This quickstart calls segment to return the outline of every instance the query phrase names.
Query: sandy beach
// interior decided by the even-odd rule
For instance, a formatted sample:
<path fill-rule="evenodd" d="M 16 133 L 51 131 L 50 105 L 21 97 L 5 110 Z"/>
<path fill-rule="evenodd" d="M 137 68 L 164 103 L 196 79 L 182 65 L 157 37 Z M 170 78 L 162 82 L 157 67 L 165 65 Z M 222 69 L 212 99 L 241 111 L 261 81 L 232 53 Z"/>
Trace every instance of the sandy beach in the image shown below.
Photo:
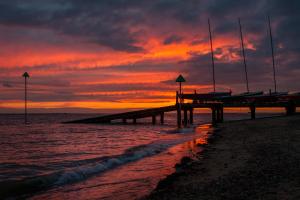
<path fill-rule="evenodd" d="M 217 126 L 216 130 L 209 139 L 209 144 L 205 146 L 203 151 L 199 153 L 196 160 L 183 159 L 184 163 L 178 168 L 177 172 L 169 176 L 160 182 L 157 187 L 149 196 L 143 199 L 244 199 L 300 199 L 300 115 L 295 116 L 268 118 L 263 119 L 229 122 L 224 123 Z"/>

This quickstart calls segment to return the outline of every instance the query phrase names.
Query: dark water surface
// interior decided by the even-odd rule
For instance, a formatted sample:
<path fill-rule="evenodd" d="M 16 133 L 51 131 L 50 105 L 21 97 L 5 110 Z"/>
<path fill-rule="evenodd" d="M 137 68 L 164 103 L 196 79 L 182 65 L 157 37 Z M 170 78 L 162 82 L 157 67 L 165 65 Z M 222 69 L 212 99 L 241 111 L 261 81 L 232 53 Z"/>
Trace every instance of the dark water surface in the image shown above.
<path fill-rule="evenodd" d="M 1 198 L 9 197 L 37 199 L 135 199 L 147 194 L 155 187 L 158 181 L 174 171 L 174 166 L 184 156 L 192 156 L 197 150 L 197 144 L 206 142 L 207 132 L 212 131 L 209 125 L 196 126 L 180 130 L 176 129 L 175 113 L 170 113 L 165 116 L 166 124 L 153 126 L 148 123 L 147 119 L 140 121 L 138 125 L 123 125 L 63 124 L 59 122 L 94 116 L 96 115 L 70 114 L 31 114 L 29 118 L 30 124 L 25 126 L 23 122 L 23 115 L 0 115 L 0 192 Z M 210 121 L 210 114 L 195 114 L 195 124 L 203 124 Z M 228 114 L 225 119 L 240 119 L 249 118 L 249 114 Z"/>

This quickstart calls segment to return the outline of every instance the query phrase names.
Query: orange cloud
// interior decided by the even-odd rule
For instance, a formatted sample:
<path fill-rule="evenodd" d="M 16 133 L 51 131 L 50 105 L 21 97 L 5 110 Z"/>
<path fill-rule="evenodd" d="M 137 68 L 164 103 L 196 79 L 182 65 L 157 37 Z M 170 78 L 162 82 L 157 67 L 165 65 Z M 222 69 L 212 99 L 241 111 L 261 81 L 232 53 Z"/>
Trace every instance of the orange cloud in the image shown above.
<path fill-rule="evenodd" d="M 36 108 L 43 108 L 47 109 L 54 108 L 81 108 L 100 109 L 108 109 L 106 108 L 115 109 L 127 109 L 125 108 L 131 109 L 152 108 L 160 106 L 167 106 L 175 103 L 171 101 L 161 102 L 157 102 L 145 101 L 141 100 L 141 101 L 119 102 L 110 102 L 102 101 L 104 102 L 98 101 L 100 102 L 90 101 L 66 102 L 28 102 L 28 107 L 33 109 Z M 22 102 L 17 101 L 15 102 L 0 102 L 0 108 L 15 108 L 20 109 L 24 108 L 24 103 Z"/>
<path fill-rule="evenodd" d="M 115 102 L 101 101 L 97 102 L 93 101 L 65 101 L 54 102 L 50 101 L 44 102 L 29 102 L 29 107 L 34 108 L 68 108 L 72 107 L 102 109 L 107 108 L 123 109 L 124 108 L 134 108 L 155 107 L 173 104 L 175 100 L 175 92 L 178 86 L 174 81 L 174 86 L 167 86 L 161 83 L 164 81 L 174 80 L 180 72 L 178 69 L 171 71 L 172 67 L 166 72 L 157 71 L 151 72 L 151 69 L 146 72 L 130 71 L 122 71 L 113 68 L 116 66 L 127 65 L 146 62 L 151 63 L 174 63 L 189 59 L 191 52 L 197 52 L 201 54 L 206 54 L 210 52 L 209 42 L 201 42 L 197 44 L 192 44 L 196 37 L 183 32 L 181 34 L 184 39 L 180 42 L 166 45 L 163 42 L 165 38 L 157 34 L 147 36 L 147 40 L 142 43 L 144 52 L 132 53 L 116 51 L 93 44 L 79 43 L 69 46 L 46 44 L 11 44 L 3 43 L 3 47 L 8 49 L 1 55 L 6 59 L 0 59 L 0 66 L 4 66 L 10 68 L 17 68 L 21 72 L 23 67 L 27 69 L 32 69 L 32 80 L 35 84 L 30 86 L 31 91 L 35 94 L 51 95 L 54 91 L 49 86 L 40 84 L 34 78 L 46 79 L 61 75 L 68 82 L 70 86 L 68 90 L 77 96 L 100 95 L 111 96 L 109 95 L 126 96 L 126 98 Z M 79 87 L 98 85 L 102 84 L 157 84 L 157 90 L 115 91 L 81 91 Z M 230 46 L 240 47 L 238 39 L 227 36 L 219 36 L 214 39 L 214 49 L 221 48 L 224 50 L 220 56 L 229 55 L 229 59 L 238 59 L 239 55 L 232 54 L 228 48 Z M 211 87 L 208 85 L 193 85 L 187 83 L 183 85 L 184 92 L 206 92 Z M 11 108 L 23 108 L 23 101 L 19 100 L 20 101 L 0 102 L 0 107 Z M 92 69 L 97 68 L 89 73 L 89 70 L 77 72 L 76 76 L 71 76 L 79 69 Z M 11 93 L 12 88 L 0 88 L 1 92 Z M 96 69 L 101 67 L 109 69 L 105 73 L 99 72 Z M 8 72 L 5 76 L 16 77 L 15 71 Z M 249 41 L 247 45 L 254 48 Z M 19 87 L 17 92 L 23 92 Z M 160 87 L 165 88 L 162 92 Z M 140 97 L 145 94 L 145 98 Z M 62 89 L 63 86 L 57 85 Z"/>

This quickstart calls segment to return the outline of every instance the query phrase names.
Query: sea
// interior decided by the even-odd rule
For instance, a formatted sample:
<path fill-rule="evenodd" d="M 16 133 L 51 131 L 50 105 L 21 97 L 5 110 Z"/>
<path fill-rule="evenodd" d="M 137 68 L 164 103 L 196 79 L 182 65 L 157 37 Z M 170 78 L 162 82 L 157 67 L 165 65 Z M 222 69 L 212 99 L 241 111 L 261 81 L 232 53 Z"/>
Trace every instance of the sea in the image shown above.
<path fill-rule="evenodd" d="M 171 112 L 165 115 L 165 124 L 151 125 L 151 119 L 140 119 L 135 126 L 129 120 L 126 125 L 118 122 L 109 125 L 97 124 L 65 124 L 61 122 L 98 116 L 101 114 L 29 114 L 28 118 L 29 124 L 24 125 L 24 116 L 20 114 L 0 114 L 0 199 L 30 199 L 34 200 L 49 199 L 94 199 L 101 200 L 122 199 L 126 200 L 138 199 L 150 193 L 156 186 L 158 182 L 176 170 L 175 165 L 185 156 L 196 159 L 195 154 L 201 150 L 200 144 L 205 144 L 207 138 L 214 130 L 210 123 L 211 115 L 207 113 L 195 113 L 193 126 L 177 130 L 176 123 L 176 113 Z M 234 120 L 249 119 L 249 113 L 231 113 L 225 115 L 225 120 Z M 258 117 L 272 116 L 273 114 L 259 113 Z"/>

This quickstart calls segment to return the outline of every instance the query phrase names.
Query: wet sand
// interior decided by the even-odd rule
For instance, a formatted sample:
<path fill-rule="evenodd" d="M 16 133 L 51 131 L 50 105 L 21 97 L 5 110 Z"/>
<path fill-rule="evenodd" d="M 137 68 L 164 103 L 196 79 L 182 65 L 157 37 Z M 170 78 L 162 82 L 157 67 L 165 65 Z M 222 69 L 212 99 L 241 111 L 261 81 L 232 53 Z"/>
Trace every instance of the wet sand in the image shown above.
<path fill-rule="evenodd" d="M 240 199 L 244 200 L 253 199 L 300 199 L 300 115 L 295 116 L 271 118 L 223 123 L 218 125 L 216 132 L 209 137 L 209 144 L 203 148 L 205 150 L 197 155 L 197 160 L 191 161 L 187 158 L 183 159 L 183 162 L 176 172 L 160 182 L 157 187 L 149 196 L 144 199 L 209 199 Z"/>

